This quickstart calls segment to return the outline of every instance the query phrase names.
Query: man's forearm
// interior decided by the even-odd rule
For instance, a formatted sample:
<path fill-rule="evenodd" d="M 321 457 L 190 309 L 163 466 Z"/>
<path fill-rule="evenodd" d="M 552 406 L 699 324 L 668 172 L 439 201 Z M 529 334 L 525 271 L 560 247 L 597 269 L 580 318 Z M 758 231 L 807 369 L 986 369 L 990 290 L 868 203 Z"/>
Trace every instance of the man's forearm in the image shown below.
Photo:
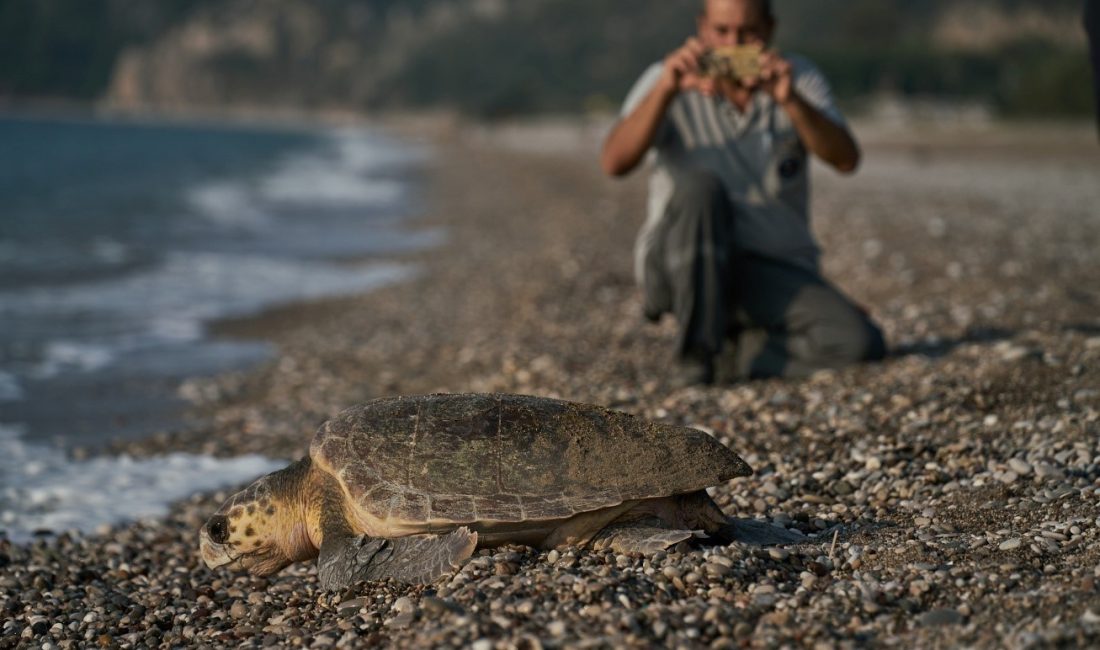
<path fill-rule="evenodd" d="M 841 172 L 850 173 L 858 167 L 861 155 L 858 145 L 848 130 L 834 122 L 815 107 L 805 101 L 796 92 L 791 94 L 790 100 L 783 105 L 805 145 L 809 151 Z"/>
<path fill-rule="evenodd" d="M 650 146 L 667 109 L 676 93 L 659 85 L 649 93 L 638 107 L 615 125 L 605 141 L 601 156 L 601 166 L 607 175 L 620 176 L 630 173 L 643 159 Z"/>

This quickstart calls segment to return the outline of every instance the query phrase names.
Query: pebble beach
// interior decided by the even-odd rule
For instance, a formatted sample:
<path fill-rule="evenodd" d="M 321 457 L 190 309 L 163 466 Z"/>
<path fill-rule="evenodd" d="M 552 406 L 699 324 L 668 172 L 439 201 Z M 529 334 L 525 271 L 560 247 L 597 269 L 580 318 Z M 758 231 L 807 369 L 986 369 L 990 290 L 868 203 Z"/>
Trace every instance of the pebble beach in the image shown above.
<path fill-rule="evenodd" d="M 646 558 L 570 548 L 545 552 L 517 546 L 480 551 L 452 576 L 428 587 L 372 582 L 332 594 L 319 589 L 314 567 L 302 563 L 265 579 L 206 569 L 198 555 L 198 528 L 233 490 L 199 494 L 174 506 L 167 517 L 15 544 L 0 537 L 0 648 L 283 647 L 549 648 L 612 647 L 1083 647 L 1100 645 L 1100 166 L 1095 134 L 1084 127 L 1022 126 L 953 130 L 858 127 L 865 149 L 863 168 L 850 178 L 815 169 L 814 224 L 824 250 L 824 272 L 880 321 L 892 350 L 885 362 L 815 375 L 808 379 L 672 389 L 667 381 L 675 329 L 673 322 L 646 323 L 632 275 L 631 249 L 644 213 L 645 178 L 612 181 L 599 174 L 596 153 L 602 131 L 595 125 L 564 123 L 537 126 L 435 128 L 423 214 L 413 227 L 445 233 L 444 245 L 396 257 L 419 268 L 416 277 L 363 295 L 298 305 L 217 324 L 219 337 L 271 340 L 277 357 L 259 369 L 188 381 L 180 391 L 193 405 L 190 426 L 113 448 L 139 457 L 181 451 L 227 456 L 257 453 L 290 461 L 303 455 L 317 426 L 346 407 L 380 396 L 437 392 L 511 392 L 588 402 L 709 432 L 744 458 L 756 473 L 711 490 L 728 515 L 759 518 L 806 534 L 806 543 L 782 547 L 673 548 Z"/>

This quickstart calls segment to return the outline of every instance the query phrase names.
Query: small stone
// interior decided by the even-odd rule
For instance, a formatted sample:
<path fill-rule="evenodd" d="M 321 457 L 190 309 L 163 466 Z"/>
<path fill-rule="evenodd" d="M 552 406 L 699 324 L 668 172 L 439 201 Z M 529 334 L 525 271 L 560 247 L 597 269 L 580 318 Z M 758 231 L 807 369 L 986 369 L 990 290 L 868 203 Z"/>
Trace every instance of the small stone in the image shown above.
<path fill-rule="evenodd" d="M 731 568 L 721 564 L 708 562 L 705 566 L 705 570 L 708 576 L 715 578 L 722 578 L 729 574 L 732 570 Z"/>
<path fill-rule="evenodd" d="M 412 612 L 416 609 L 412 599 L 406 596 L 402 596 L 395 601 L 392 607 L 393 611 L 400 613 Z"/>
<path fill-rule="evenodd" d="M 780 548 L 771 548 L 768 552 L 770 557 L 775 560 L 780 561 L 785 560 L 789 558 L 790 554 L 786 549 Z"/>
<path fill-rule="evenodd" d="M 555 549 L 548 551 L 546 558 L 546 561 L 550 564 L 556 564 L 560 556 L 559 552 Z"/>
<path fill-rule="evenodd" d="M 547 632 L 554 637 L 560 637 L 564 635 L 566 631 L 566 626 L 564 622 L 560 621 L 553 621 L 546 625 Z"/>
<path fill-rule="evenodd" d="M 1074 393 L 1073 398 L 1075 402 L 1080 403 L 1096 400 L 1100 397 L 1100 389 L 1080 389 Z"/>
<path fill-rule="evenodd" d="M 516 612 L 522 615 L 527 616 L 533 613 L 535 609 L 535 604 L 533 600 L 529 599 L 525 599 L 516 604 L 515 609 Z"/>
<path fill-rule="evenodd" d="M 1010 346 L 1002 352 L 1002 359 L 1007 362 L 1016 362 L 1031 358 L 1042 358 L 1042 352 L 1038 350 L 1022 346 Z"/>
<path fill-rule="evenodd" d="M 463 612 L 462 608 L 452 602 L 437 597 L 427 596 L 421 599 L 420 604 L 421 608 L 427 613 L 433 616 L 439 616 L 449 612 L 460 614 Z"/>
<path fill-rule="evenodd" d="M 999 550 L 1005 551 L 1012 550 L 1019 548 L 1022 544 L 1022 540 L 1019 538 L 1012 538 L 1002 542 L 999 546 Z"/>
<path fill-rule="evenodd" d="M 470 645 L 471 650 L 492 650 L 492 641 L 488 639 L 483 638 L 475 641 Z"/>
<path fill-rule="evenodd" d="M 919 624 L 923 627 L 930 627 L 950 625 L 957 625 L 964 622 L 964 616 L 956 610 L 947 608 L 941 608 L 927 611 L 919 617 Z"/>
<path fill-rule="evenodd" d="M 719 565 L 729 568 L 733 568 L 733 561 L 729 558 L 723 555 L 714 554 L 709 557 L 706 562 Z"/>
<path fill-rule="evenodd" d="M 338 604 L 336 609 L 344 615 L 350 615 L 359 610 L 366 604 L 367 600 L 366 598 L 354 598 Z"/>
<path fill-rule="evenodd" d="M 396 616 L 386 622 L 387 626 L 395 628 L 405 628 L 412 624 L 415 617 L 413 612 L 409 611 L 400 613 Z"/>
<path fill-rule="evenodd" d="M 1037 476 L 1042 479 L 1051 478 L 1061 479 L 1065 476 L 1064 472 L 1056 466 L 1045 463 L 1039 463 L 1034 468 L 1036 475 Z"/>
<path fill-rule="evenodd" d="M 1033 468 L 1029 463 L 1022 459 L 1018 458 L 1013 458 L 1008 461 L 1008 465 L 1012 471 L 1021 476 L 1025 476 L 1031 473 Z"/>
<path fill-rule="evenodd" d="M 248 613 L 248 609 L 244 602 L 237 600 L 231 606 L 229 612 L 231 617 L 235 619 L 241 619 L 246 617 Z"/>

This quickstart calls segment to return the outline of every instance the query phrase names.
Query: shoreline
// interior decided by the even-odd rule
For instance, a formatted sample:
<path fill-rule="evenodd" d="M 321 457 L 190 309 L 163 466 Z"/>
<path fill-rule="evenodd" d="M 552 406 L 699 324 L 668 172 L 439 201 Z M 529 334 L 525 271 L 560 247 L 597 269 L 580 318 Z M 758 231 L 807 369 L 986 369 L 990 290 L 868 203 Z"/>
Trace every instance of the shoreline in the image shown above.
<path fill-rule="evenodd" d="M 363 295 L 291 307 L 219 326 L 225 332 L 265 332 L 278 348 L 279 359 L 258 370 L 197 382 L 206 427 L 195 437 L 150 441 L 127 449 L 145 455 L 184 447 L 221 456 L 261 449 L 275 457 L 298 458 L 317 425 L 343 408 L 383 394 L 441 392 L 521 392 L 602 404 L 657 420 L 705 428 L 742 455 L 758 473 L 717 489 L 714 497 L 729 514 L 765 517 L 809 532 L 840 524 L 842 537 L 771 552 L 738 545 L 705 551 L 677 549 L 646 559 L 572 549 L 552 554 L 514 546 L 483 553 L 438 585 L 421 589 L 382 582 L 331 595 L 319 591 L 312 566 L 300 565 L 264 580 L 203 568 L 194 547 L 195 531 L 230 491 L 195 495 L 162 519 L 114 528 L 86 538 L 18 548 L 0 541 L 0 610 L 7 615 L 0 639 L 23 643 L 107 640 L 121 646 L 176 644 L 460 647 L 483 641 L 553 648 L 595 639 L 612 646 L 720 647 L 823 644 L 1027 646 L 1060 641 L 1084 645 L 1100 639 L 1096 567 L 1100 562 L 1100 395 L 1088 392 L 1100 382 L 1100 294 L 1087 283 L 1096 276 L 1100 223 L 1087 212 L 1098 162 L 1081 168 L 1086 145 L 1070 143 L 1033 161 L 1027 148 L 992 157 L 959 141 L 870 146 L 864 172 L 849 180 L 816 172 L 815 218 L 829 277 L 876 313 L 896 350 L 885 363 L 820 374 L 800 382 L 773 381 L 668 391 L 664 377 L 673 335 L 671 322 L 645 326 L 631 275 L 630 248 L 644 212 L 644 179 L 605 181 L 589 151 L 526 151 L 513 135 L 489 129 L 441 137 L 424 212 L 408 225 L 446 228 L 443 247 L 410 255 L 426 266 L 422 276 Z M 85 605 L 89 588 L 104 597 Z"/>

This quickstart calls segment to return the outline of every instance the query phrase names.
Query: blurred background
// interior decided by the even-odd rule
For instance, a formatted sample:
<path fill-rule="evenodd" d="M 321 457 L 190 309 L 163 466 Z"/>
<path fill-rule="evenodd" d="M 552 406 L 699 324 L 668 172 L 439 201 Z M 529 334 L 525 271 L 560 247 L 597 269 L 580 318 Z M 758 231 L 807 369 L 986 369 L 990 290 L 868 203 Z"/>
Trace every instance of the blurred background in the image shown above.
<path fill-rule="evenodd" d="M 0 102 L 96 103 L 122 109 L 200 110 L 272 108 L 339 111 L 442 109 L 480 118 L 614 110 L 643 66 L 660 58 L 692 31 L 697 0 L 39 0 L 0 0 Z M 1080 0 L 845 0 L 776 0 L 780 46 L 812 57 L 823 67 L 849 111 L 939 111 L 961 106 L 969 117 L 1075 118 L 1089 115 L 1093 102 Z"/>

